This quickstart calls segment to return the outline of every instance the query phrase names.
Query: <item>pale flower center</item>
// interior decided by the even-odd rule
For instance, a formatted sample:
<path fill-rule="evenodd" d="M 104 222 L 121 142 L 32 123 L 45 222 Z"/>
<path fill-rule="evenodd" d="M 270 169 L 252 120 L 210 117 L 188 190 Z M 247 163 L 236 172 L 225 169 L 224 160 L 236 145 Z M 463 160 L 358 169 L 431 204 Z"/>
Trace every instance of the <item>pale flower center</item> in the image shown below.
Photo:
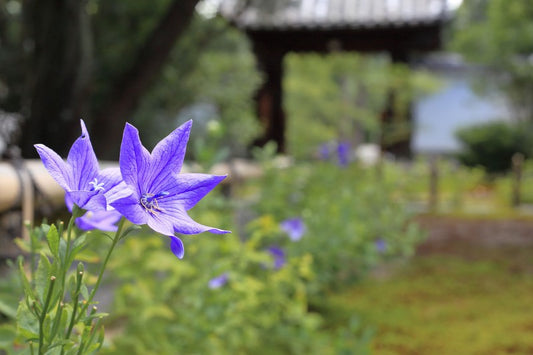
<path fill-rule="evenodd" d="M 158 202 L 158 198 L 160 198 L 164 196 L 166 196 L 170 193 L 163 191 L 156 194 L 147 193 L 143 194 L 141 198 L 140 199 L 140 203 L 146 211 L 151 212 L 149 213 L 155 214 L 162 211 L 162 210 L 159 206 Z"/>

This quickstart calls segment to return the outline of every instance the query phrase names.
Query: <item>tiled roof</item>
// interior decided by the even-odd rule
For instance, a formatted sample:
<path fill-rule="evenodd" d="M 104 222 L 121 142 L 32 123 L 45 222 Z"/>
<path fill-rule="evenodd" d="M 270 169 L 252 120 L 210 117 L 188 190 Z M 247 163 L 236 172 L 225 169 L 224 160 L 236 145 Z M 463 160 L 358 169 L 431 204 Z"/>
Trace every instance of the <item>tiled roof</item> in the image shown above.
<path fill-rule="evenodd" d="M 220 11 L 223 16 L 229 19 L 239 27 L 248 29 L 267 30 L 311 29 L 320 28 L 328 29 L 337 28 L 358 28 L 404 26 L 439 22 L 449 17 L 450 10 L 446 0 L 265 0 L 222 0 Z M 244 2 L 249 4 L 243 7 Z"/>

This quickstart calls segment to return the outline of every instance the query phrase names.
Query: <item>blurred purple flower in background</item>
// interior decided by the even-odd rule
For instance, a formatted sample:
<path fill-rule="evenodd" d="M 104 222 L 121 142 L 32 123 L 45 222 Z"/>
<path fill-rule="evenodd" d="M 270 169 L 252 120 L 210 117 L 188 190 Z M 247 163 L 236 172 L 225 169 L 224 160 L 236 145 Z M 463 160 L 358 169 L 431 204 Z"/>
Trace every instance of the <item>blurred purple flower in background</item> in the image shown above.
<path fill-rule="evenodd" d="M 272 246 L 267 249 L 269 253 L 273 256 L 274 260 L 274 269 L 279 269 L 285 265 L 286 261 L 285 254 L 284 250 L 279 247 L 275 246 Z"/>
<path fill-rule="evenodd" d="M 387 248 L 387 244 L 385 240 L 381 238 L 378 238 L 375 242 L 375 246 L 377 251 L 381 253 L 385 252 Z"/>
<path fill-rule="evenodd" d="M 298 217 L 294 218 L 290 218 L 285 220 L 280 223 L 280 227 L 289 237 L 292 241 L 296 241 L 300 240 L 306 231 L 306 227 L 302 219 Z"/>
<path fill-rule="evenodd" d="M 344 167 L 348 165 L 350 157 L 350 143 L 346 141 L 342 141 L 344 142 L 338 142 L 337 147 L 337 157 L 339 166 Z"/>
<path fill-rule="evenodd" d="M 217 289 L 223 286 L 227 283 L 229 278 L 229 274 L 226 272 L 216 277 L 211 279 L 208 283 L 208 287 L 211 289 Z"/>

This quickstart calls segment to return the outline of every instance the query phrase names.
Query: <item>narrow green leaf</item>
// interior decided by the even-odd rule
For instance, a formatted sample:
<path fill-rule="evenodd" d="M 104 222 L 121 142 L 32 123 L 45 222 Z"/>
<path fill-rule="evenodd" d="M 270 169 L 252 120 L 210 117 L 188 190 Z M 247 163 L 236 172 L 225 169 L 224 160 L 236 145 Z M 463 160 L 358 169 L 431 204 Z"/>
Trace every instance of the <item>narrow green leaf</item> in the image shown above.
<path fill-rule="evenodd" d="M 72 307 L 70 304 L 66 304 L 63 308 L 60 322 L 59 329 L 67 330 L 67 323 L 69 320 L 71 316 L 72 312 Z"/>
<path fill-rule="evenodd" d="M 76 276 L 75 274 L 71 274 L 68 278 L 67 285 L 67 289 L 71 297 L 75 294 L 76 288 Z"/>
<path fill-rule="evenodd" d="M 72 249 L 74 249 L 78 247 L 84 243 L 87 237 L 87 233 L 83 233 L 83 234 L 77 237 L 74 241 L 72 247 Z"/>
<path fill-rule="evenodd" d="M 67 260 L 69 266 L 73 262 L 77 255 L 85 246 L 85 243 L 87 236 L 86 232 L 80 236 L 76 238 L 72 244 L 71 250 L 70 253 L 70 257 L 68 261 Z"/>
<path fill-rule="evenodd" d="M 99 318 L 103 318 L 108 316 L 110 314 L 108 313 L 100 312 L 98 313 L 94 313 L 85 318 L 85 320 Z"/>
<path fill-rule="evenodd" d="M 45 339 L 47 339 L 50 344 L 51 340 L 52 333 L 51 335 L 52 325 L 52 319 L 50 313 L 47 313 L 44 320 L 43 327 L 43 332 Z"/>
<path fill-rule="evenodd" d="M 142 227 L 134 224 L 134 225 L 129 226 L 123 233 L 121 237 L 121 239 L 125 238 L 129 233 L 142 229 Z"/>
<path fill-rule="evenodd" d="M 87 287 L 83 282 L 80 288 L 80 292 L 82 296 L 85 300 L 88 300 L 89 298 L 89 293 Z"/>
<path fill-rule="evenodd" d="M 46 236 L 51 253 L 57 258 L 58 256 L 59 258 L 59 235 L 57 229 L 55 225 L 52 225 L 49 229 L 48 234 L 47 232 Z"/>
<path fill-rule="evenodd" d="M 57 333 L 58 333 L 60 322 L 61 324 L 62 317 L 64 314 L 64 307 L 62 306 L 58 306 L 60 307 L 57 307 L 54 317 L 53 326 L 52 325 L 51 335 L 51 339 L 54 339 Z"/>
<path fill-rule="evenodd" d="M 17 333 L 23 336 L 26 340 L 29 339 L 38 337 L 39 327 L 38 320 L 29 310 L 25 302 L 21 301 L 17 310 Z"/>
<path fill-rule="evenodd" d="M 58 253 L 59 257 L 62 262 L 63 265 L 66 265 L 66 255 L 67 243 L 65 239 L 60 237 L 59 242 L 59 248 Z"/>
<path fill-rule="evenodd" d="M 90 345 L 89 345 L 85 351 L 89 354 L 101 348 L 101 344 L 102 343 L 98 342 Z"/>
<path fill-rule="evenodd" d="M 50 350 L 59 346 L 68 344 L 72 344 L 72 341 L 66 340 L 61 340 L 52 344 L 48 347 L 48 353 L 46 354 L 54 354 L 59 353 L 60 355 L 60 351 L 54 352 L 50 352 Z"/>
<path fill-rule="evenodd" d="M 21 255 L 18 259 L 18 264 L 19 268 L 18 268 L 20 280 L 22 281 L 23 286 L 25 294 L 30 298 L 35 298 L 35 296 L 33 290 L 27 277 L 24 268 L 23 262 L 23 258 Z"/>
<path fill-rule="evenodd" d="M 50 282 L 51 270 L 51 266 L 50 262 L 44 253 L 41 253 L 39 263 L 35 275 L 35 288 L 38 297 L 42 304 L 44 302 L 44 298 Z"/>

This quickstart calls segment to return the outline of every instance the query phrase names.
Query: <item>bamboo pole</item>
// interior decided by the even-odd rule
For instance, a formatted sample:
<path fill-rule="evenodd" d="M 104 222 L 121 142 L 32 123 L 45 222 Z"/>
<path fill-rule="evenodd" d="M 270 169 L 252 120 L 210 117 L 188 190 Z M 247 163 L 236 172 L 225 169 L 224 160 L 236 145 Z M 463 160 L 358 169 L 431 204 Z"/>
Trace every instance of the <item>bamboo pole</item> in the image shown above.
<path fill-rule="evenodd" d="M 37 193 L 44 195 L 46 201 L 56 207 L 60 207 L 64 205 L 64 191 L 49 174 L 40 160 L 24 160 L 21 168 L 17 168 L 12 164 L 8 162 L 0 162 L 0 213 L 4 212 L 11 209 L 24 208 L 23 220 L 32 220 L 34 205 L 34 187 Z M 256 178 L 262 176 L 262 169 L 258 164 L 244 159 L 235 159 L 228 163 L 222 163 L 214 165 L 209 173 L 217 175 L 229 175 L 221 184 L 230 184 L 251 178 Z M 283 168 L 289 166 L 291 162 L 286 159 L 281 158 L 274 164 L 279 168 Z M 110 167 L 118 167 L 118 163 L 114 162 L 101 162 L 101 168 Z M 182 170 L 183 173 L 198 171 L 197 167 L 191 166 L 184 166 Z"/>

